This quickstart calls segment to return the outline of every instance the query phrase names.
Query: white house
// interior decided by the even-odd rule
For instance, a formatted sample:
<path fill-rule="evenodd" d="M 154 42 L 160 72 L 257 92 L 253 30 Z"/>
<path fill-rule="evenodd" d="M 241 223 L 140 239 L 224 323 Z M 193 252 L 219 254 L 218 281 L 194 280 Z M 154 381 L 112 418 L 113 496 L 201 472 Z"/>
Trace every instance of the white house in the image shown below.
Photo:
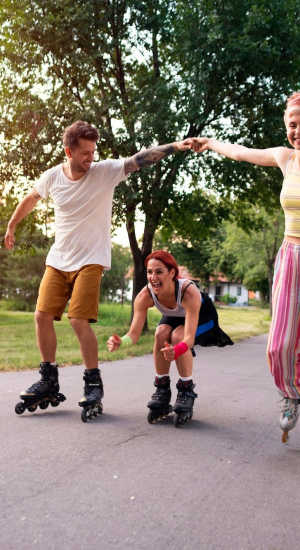
<path fill-rule="evenodd" d="M 239 282 L 235 282 L 229 281 L 223 274 L 219 274 L 214 278 L 210 277 L 209 285 L 207 291 L 211 298 L 216 302 L 223 302 L 222 297 L 228 296 L 233 299 L 231 305 L 242 306 L 248 306 L 248 289 L 244 285 Z"/>

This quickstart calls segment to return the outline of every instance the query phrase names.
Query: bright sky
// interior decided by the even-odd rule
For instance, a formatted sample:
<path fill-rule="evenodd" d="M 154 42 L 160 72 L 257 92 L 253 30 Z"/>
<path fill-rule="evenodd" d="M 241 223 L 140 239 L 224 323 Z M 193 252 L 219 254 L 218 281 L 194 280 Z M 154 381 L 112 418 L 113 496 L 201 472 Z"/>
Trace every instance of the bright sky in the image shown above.
<path fill-rule="evenodd" d="M 125 247 L 130 247 L 128 236 L 126 228 L 126 225 L 124 224 L 114 232 L 114 234 L 112 237 L 112 241 Z M 136 222 L 135 223 L 135 227 L 137 239 L 140 239 L 143 233 L 144 228 L 144 224 L 142 221 L 138 221 Z"/>

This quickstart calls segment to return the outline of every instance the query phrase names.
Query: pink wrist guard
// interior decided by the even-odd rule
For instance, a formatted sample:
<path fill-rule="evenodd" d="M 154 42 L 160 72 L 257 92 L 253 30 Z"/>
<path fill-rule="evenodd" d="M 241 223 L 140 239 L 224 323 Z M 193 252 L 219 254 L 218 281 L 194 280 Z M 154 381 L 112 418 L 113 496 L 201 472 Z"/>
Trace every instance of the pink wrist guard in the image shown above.
<path fill-rule="evenodd" d="M 175 360 L 181 355 L 185 353 L 188 349 L 188 347 L 186 343 L 182 341 L 183 342 L 180 342 L 174 346 L 175 358 Z"/>

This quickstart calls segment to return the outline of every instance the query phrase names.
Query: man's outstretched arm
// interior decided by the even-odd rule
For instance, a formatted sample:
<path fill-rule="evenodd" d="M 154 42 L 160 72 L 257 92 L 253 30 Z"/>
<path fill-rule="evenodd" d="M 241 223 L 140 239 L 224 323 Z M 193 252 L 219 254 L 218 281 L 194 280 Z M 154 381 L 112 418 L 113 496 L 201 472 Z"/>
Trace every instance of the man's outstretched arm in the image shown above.
<path fill-rule="evenodd" d="M 154 146 L 148 149 L 143 150 L 137 153 L 131 157 L 125 160 L 125 172 L 126 174 L 137 171 L 146 166 L 149 166 L 156 163 L 160 161 L 167 156 L 171 154 L 177 153 L 179 151 L 185 151 L 191 149 L 192 143 L 192 139 L 185 139 L 187 140 L 170 143 L 170 144 Z"/>
<path fill-rule="evenodd" d="M 5 246 L 8 249 L 12 249 L 14 245 L 15 241 L 14 235 L 15 231 L 16 225 L 31 212 L 34 208 L 39 199 L 42 197 L 34 190 L 23 199 L 19 204 L 15 210 L 9 222 L 4 240 Z"/>

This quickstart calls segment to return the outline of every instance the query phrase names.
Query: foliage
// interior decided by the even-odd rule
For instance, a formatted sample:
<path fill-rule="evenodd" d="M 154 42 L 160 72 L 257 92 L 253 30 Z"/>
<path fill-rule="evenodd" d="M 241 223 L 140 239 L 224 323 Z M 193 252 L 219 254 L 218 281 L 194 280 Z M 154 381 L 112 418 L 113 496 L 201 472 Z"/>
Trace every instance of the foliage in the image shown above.
<path fill-rule="evenodd" d="M 251 230 L 244 231 L 234 223 L 225 222 L 223 225 L 223 233 L 224 237 L 218 248 L 213 251 L 210 260 L 210 267 L 214 266 L 215 270 L 223 272 L 228 277 L 234 280 L 240 280 L 248 289 L 260 291 L 266 303 L 270 301 L 274 266 L 277 252 L 283 237 L 284 225 L 284 214 L 280 211 L 275 214 L 269 214 L 263 209 L 252 209 L 252 218 L 254 222 Z"/>
<path fill-rule="evenodd" d="M 236 297 L 230 296 L 227 292 L 227 294 L 222 295 L 221 300 L 223 303 L 228 304 L 232 304 L 236 303 L 237 299 Z"/>
<path fill-rule="evenodd" d="M 58 0 L 51 2 L 40 0 L 3 0 L 0 9 L 0 70 L 1 80 L 0 99 L 1 111 L 0 132 L 3 161 L 0 168 L 0 181 L 17 188 L 20 181 L 25 192 L 24 178 L 34 179 L 45 169 L 61 161 L 63 157 L 59 137 L 66 125 L 79 118 L 92 122 L 100 129 L 99 157 L 130 156 L 142 147 L 148 147 L 155 142 L 167 143 L 179 138 L 209 132 L 225 139 L 233 139 L 259 146 L 277 145 L 283 141 L 281 115 L 284 96 L 298 83 L 299 49 L 300 36 L 298 31 L 299 5 L 298 0 L 262 0 L 258 3 L 253 0 L 204 0 L 192 2 L 165 0 Z M 279 179 L 268 177 L 269 171 L 225 160 L 221 162 L 212 155 L 199 156 L 193 163 L 191 154 L 180 154 L 169 157 L 163 162 L 132 176 L 118 187 L 115 197 L 114 212 L 116 224 L 125 219 L 135 268 L 134 296 L 145 283 L 144 257 L 151 251 L 155 230 L 169 214 L 187 192 L 187 183 L 183 187 L 182 171 L 197 173 L 199 181 L 222 195 L 252 202 L 259 200 L 272 205 L 274 193 L 278 193 Z M 137 241 L 134 224 L 138 211 L 142 211 L 146 219 L 141 246 Z M 204 210 L 201 215 L 205 226 L 212 222 Z M 260 174 L 260 186 L 255 184 Z"/>
<path fill-rule="evenodd" d="M 0 297 L 10 300 L 10 307 L 15 309 L 32 311 L 35 305 L 41 277 L 44 271 L 45 265 L 45 258 L 51 241 L 41 230 L 36 227 L 36 221 L 35 216 L 31 214 L 21 222 L 17 229 L 16 235 L 17 245 L 13 251 L 8 251 L 0 247 L 0 259 L 1 263 L 0 278 Z M 6 225 L 11 213 L 16 205 L 16 198 L 11 195 L 4 200 L 0 206 L 0 238 L 2 243 L 6 229 Z"/>
<path fill-rule="evenodd" d="M 129 279 L 125 277 L 132 262 L 132 258 L 129 249 L 123 247 L 114 243 L 112 245 L 112 256 L 111 269 L 104 272 L 101 283 L 101 301 L 115 301 L 120 302 L 123 304 L 126 299 L 126 293 L 129 288 Z"/>
<path fill-rule="evenodd" d="M 208 283 L 210 276 L 222 272 L 230 281 L 240 281 L 250 290 L 259 290 L 265 302 L 270 302 L 274 265 L 277 252 L 283 237 L 284 227 L 284 216 L 281 209 L 274 213 L 270 214 L 264 208 L 250 207 L 244 210 L 244 220 L 248 221 L 242 228 L 232 215 L 230 220 L 219 223 L 216 228 L 208 228 L 207 233 L 203 232 L 203 240 L 193 229 L 193 221 L 191 217 L 191 224 L 186 226 L 185 238 L 181 237 L 179 231 L 171 238 L 166 230 L 159 231 L 155 240 L 155 248 L 166 248 L 174 255 L 180 265 L 184 265 L 190 270 L 194 277 L 199 277 L 204 286 Z"/>

